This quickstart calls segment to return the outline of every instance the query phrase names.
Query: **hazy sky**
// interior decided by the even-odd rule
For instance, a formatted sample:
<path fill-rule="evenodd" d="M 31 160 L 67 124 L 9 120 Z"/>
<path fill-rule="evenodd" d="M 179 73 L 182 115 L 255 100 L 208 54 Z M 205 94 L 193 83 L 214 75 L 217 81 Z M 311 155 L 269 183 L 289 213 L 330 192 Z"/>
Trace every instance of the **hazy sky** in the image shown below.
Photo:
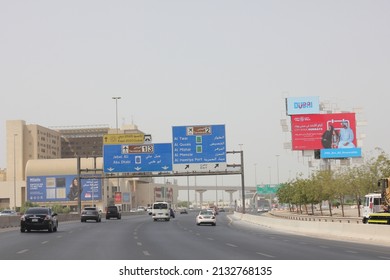
<path fill-rule="evenodd" d="M 367 126 L 359 128 L 357 132 L 366 134 L 362 153 L 368 153 L 378 146 L 390 153 L 388 104 L 390 87 L 390 1 L 333 0 L 319 1 L 262 0 L 146 1 L 0 1 L 0 90 L 1 94 L 0 127 L 0 167 L 5 168 L 5 120 L 20 119 L 47 127 L 105 124 L 115 127 L 115 103 L 112 96 L 122 96 L 118 103 L 119 124 L 134 122 L 143 132 L 152 134 L 154 143 L 172 142 L 172 126 L 216 124 L 226 124 L 227 150 L 244 149 L 247 185 L 266 182 L 276 183 L 278 154 L 280 181 L 287 180 L 298 172 L 308 173 L 307 161 L 297 152 L 285 150 L 282 145 L 292 137 L 281 130 L 280 119 L 285 119 L 284 97 L 319 96 L 321 101 L 329 101 L 333 108 L 349 111 L 354 107 L 361 107 L 364 111 L 356 117 L 369 122 Z M 239 175 L 209 180 L 210 184 L 240 185 Z"/>

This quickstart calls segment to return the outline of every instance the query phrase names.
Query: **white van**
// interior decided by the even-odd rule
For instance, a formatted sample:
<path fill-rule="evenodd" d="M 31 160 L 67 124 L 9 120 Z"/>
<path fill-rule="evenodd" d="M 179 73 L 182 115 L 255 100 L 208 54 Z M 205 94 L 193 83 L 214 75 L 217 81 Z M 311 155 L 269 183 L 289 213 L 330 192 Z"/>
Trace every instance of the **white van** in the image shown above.
<path fill-rule="evenodd" d="M 170 219 L 170 207 L 169 203 L 165 202 L 154 202 L 152 206 L 152 215 L 153 221 L 162 220 L 169 221 Z"/>

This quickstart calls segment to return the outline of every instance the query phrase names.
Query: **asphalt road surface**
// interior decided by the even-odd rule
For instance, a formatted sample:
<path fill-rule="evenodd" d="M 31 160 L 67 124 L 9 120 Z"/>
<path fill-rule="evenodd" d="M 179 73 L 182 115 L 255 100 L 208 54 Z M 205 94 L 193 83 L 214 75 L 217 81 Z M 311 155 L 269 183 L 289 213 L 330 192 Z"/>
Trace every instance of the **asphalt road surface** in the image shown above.
<path fill-rule="evenodd" d="M 124 217 L 120 220 L 107 220 L 103 219 L 101 223 L 90 221 L 83 223 L 78 221 L 61 223 L 57 232 L 37 231 L 22 233 L 17 229 L 0 231 L 0 260 L 6 260 L 390 260 L 390 247 L 315 238 L 270 230 L 264 227 L 252 225 L 241 221 L 232 220 L 228 214 L 220 213 L 217 217 L 217 226 L 202 225 L 198 227 L 195 223 L 195 213 L 183 214 L 176 213 L 176 218 L 168 222 L 163 221 L 153 222 L 149 215 L 145 215 Z"/>

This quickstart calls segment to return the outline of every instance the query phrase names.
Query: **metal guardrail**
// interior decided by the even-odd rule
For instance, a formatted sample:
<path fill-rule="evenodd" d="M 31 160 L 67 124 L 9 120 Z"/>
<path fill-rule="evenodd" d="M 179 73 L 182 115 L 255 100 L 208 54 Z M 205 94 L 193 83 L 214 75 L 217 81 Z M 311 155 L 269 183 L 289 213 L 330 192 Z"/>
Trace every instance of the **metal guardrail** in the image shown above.
<path fill-rule="evenodd" d="M 322 216 L 310 215 L 300 214 L 288 212 L 283 212 L 273 211 L 268 213 L 268 215 L 277 218 L 292 220 L 302 221 L 317 222 L 341 223 L 343 223 L 358 224 L 363 223 L 361 217 L 346 217 L 326 216 Z"/>

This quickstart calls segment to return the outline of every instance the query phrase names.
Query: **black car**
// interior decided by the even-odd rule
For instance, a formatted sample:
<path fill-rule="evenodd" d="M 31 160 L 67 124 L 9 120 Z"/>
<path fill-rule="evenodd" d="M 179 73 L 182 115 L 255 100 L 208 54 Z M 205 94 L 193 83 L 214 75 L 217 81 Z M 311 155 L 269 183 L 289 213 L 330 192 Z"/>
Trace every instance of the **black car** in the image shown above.
<path fill-rule="evenodd" d="M 106 219 L 114 218 L 119 219 L 121 219 L 121 214 L 120 209 L 116 206 L 108 206 L 107 208 L 106 215 Z"/>
<path fill-rule="evenodd" d="M 100 211 L 95 207 L 86 207 L 82 210 L 81 215 L 81 222 L 85 222 L 88 220 L 94 220 L 97 222 L 101 222 L 101 211 Z"/>
<path fill-rule="evenodd" d="M 21 218 L 20 231 L 22 232 L 34 230 L 48 230 L 48 232 L 56 232 L 58 228 L 58 224 L 57 213 L 53 212 L 51 208 L 41 207 L 30 207 Z"/>

